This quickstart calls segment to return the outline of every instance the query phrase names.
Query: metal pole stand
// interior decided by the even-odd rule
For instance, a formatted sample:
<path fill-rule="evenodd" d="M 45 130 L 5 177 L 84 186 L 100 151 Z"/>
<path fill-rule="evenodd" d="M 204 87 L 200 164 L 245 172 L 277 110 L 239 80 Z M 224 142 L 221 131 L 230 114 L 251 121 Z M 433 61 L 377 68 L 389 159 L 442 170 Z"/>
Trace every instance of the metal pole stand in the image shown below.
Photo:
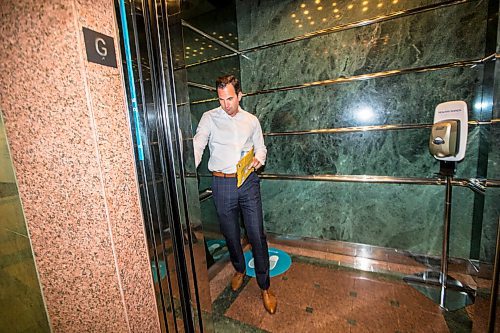
<path fill-rule="evenodd" d="M 498 287 L 499 275 L 500 255 L 499 251 L 500 247 L 500 217 L 498 220 L 497 228 L 496 251 L 494 262 L 492 282 L 491 283 L 490 306 L 489 312 L 488 329 L 488 333 L 494 333 L 495 329 L 495 323 L 497 319 L 497 309 Z"/>
<path fill-rule="evenodd" d="M 474 303 L 475 297 L 475 291 L 454 278 L 448 276 L 448 264 L 449 242 L 451 213 L 452 195 L 452 190 L 451 181 L 455 172 L 456 162 L 441 161 L 440 168 L 440 175 L 446 177 L 446 188 L 444 214 L 443 236 L 441 260 L 441 268 L 440 272 L 432 271 L 428 271 L 406 276 L 402 279 L 411 286 L 439 305 L 443 309 L 449 311 L 454 311 Z"/>

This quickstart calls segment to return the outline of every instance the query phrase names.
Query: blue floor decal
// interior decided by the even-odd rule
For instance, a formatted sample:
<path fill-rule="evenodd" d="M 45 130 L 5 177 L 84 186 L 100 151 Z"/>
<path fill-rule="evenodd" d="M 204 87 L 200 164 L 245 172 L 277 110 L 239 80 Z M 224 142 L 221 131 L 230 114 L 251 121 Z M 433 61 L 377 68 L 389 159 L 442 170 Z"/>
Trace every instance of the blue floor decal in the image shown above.
<path fill-rule="evenodd" d="M 220 259 L 227 254 L 228 254 L 228 250 L 226 245 L 226 241 L 222 239 L 215 239 L 213 240 L 207 240 L 207 247 L 214 260 L 216 260 L 216 261 Z"/>
<path fill-rule="evenodd" d="M 285 272 L 290 268 L 291 264 L 291 257 L 285 252 L 281 250 L 274 248 L 268 248 L 269 255 L 270 267 L 270 277 L 276 276 Z M 246 251 L 244 254 L 246 265 L 246 273 L 248 276 L 255 277 L 255 271 L 253 263 L 253 256 L 251 251 Z"/>
<path fill-rule="evenodd" d="M 166 266 L 164 261 L 160 260 L 159 262 L 160 278 L 163 279 L 165 278 L 166 274 Z M 154 261 L 150 263 L 152 264 L 151 265 L 153 273 L 154 283 L 158 283 L 157 271 L 156 267 L 156 263 Z"/>

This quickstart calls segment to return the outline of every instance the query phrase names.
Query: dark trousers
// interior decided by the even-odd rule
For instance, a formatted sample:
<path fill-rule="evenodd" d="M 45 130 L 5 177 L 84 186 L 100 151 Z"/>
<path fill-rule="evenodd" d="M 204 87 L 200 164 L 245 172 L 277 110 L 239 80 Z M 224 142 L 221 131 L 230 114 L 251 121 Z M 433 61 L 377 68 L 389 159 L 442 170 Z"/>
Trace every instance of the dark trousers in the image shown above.
<path fill-rule="evenodd" d="M 241 245 L 240 238 L 239 214 L 241 210 L 245 227 L 247 232 L 248 239 L 251 244 L 257 281 L 260 288 L 264 290 L 268 289 L 270 285 L 269 270 L 269 258 L 267 241 L 263 226 L 263 217 L 260 190 L 260 180 L 254 171 L 245 181 L 241 187 L 237 188 L 237 178 L 225 178 L 212 176 L 212 191 L 222 234 L 224 235 L 230 255 L 231 261 L 236 271 L 243 273 L 245 270 L 245 261 Z"/>

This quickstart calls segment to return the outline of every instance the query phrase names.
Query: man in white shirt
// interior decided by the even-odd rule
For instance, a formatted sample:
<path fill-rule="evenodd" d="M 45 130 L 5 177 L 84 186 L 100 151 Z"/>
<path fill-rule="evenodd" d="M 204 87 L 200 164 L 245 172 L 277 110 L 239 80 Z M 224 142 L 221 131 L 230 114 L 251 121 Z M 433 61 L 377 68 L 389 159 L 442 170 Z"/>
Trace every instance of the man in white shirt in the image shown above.
<path fill-rule="evenodd" d="M 248 238 L 252 248 L 257 281 L 262 291 L 264 306 L 269 313 L 275 314 L 277 303 L 276 297 L 270 292 L 269 259 L 267 241 L 263 226 L 263 219 L 260 189 L 260 180 L 256 173 L 252 172 L 240 187 L 237 187 L 236 166 L 241 157 L 254 148 L 254 157 L 251 166 L 256 170 L 265 164 L 267 152 L 265 145 L 259 120 L 253 115 L 240 108 L 239 103 L 242 97 L 241 87 L 237 78 L 231 74 L 216 79 L 216 86 L 220 107 L 205 112 L 200 120 L 193 140 L 196 168 L 200 163 L 204 150 L 208 142 L 210 153 L 208 168 L 212 173 L 212 191 L 221 230 L 226 240 L 232 264 L 236 271 L 231 281 L 232 291 L 236 291 L 242 286 L 246 266 L 240 239 L 239 215 L 241 210 Z"/>

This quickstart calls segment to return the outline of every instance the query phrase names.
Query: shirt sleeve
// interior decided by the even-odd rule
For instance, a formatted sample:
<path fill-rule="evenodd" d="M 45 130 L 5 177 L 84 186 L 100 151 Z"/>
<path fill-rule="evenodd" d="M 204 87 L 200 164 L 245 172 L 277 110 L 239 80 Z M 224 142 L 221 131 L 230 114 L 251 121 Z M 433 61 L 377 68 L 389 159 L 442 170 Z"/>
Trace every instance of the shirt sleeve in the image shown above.
<path fill-rule="evenodd" d="M 252 139 L 254 147 L 255 157 L 263 166 L 266 163 L 267 149 L 264 143 L 264 140 L 262 131 L 259 120 L 256 117 L 256 125 L 253 132 Z"/>
<path fill-rule="evenodd" d="M 211 123 L 209 114 L 206 111 L 201 118 L 197 128 L 196 133 L 193 139 L 193 144 L 195 159 L 195 163 L 197 169 L 201 161 L 203 154 L 203 152 L 208 142 L 210 135 L 210 131 Z"/>

